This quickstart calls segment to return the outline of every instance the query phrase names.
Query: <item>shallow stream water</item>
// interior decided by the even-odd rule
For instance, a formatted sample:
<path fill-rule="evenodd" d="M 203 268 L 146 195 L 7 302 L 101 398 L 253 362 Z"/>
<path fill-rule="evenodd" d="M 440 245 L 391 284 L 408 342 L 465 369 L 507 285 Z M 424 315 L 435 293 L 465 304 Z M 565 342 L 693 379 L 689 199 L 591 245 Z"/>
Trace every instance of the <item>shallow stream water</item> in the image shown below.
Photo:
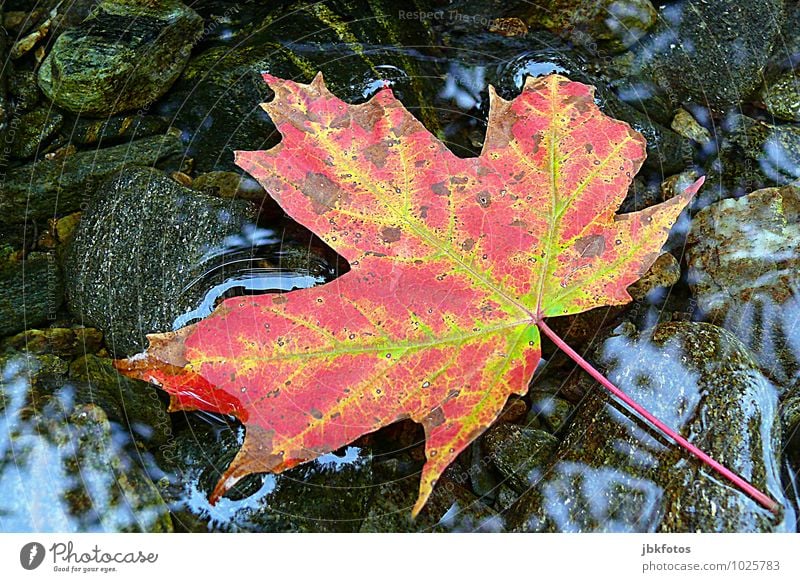
<path fill-rule="evenodd" d="M 379 0 L 321 2 L 184 1 L 197 15 L 180 16 L 194 35 L 172 29 L 158 10 L 84 21 L 97 2 L 24 2 L 5 2 L 0 124 L 5 151 L 0 162 L 2 330 L 0 343 L 0 531 L 795 531 L 800 450 L 800 342 L 796 333 L 800 195 L 800 83 L 794 69 L 800 50 L 800 6 L 780 0 L 677 2 L 556 0 L 543 12 L 524 2 L 410 3 Z M 118 376 L 110 362 L 142 350 L 146 333 L 171 331 L 204 318 L 227 296 L 285 292 L 328 283 L 348 270 L 346 262 L 278 209 L 233 163 L 233 151 L 272 148 L 280 138 L 260 104 L 273 96 L 259 77 L 264 72 L 308 82 L 321 70 L 331 91 L 353 104 L 367 101 L 385 84 L 424 125 L 461 158 L 479 154 L 486 128 L 490 84 L 507 100 L 519 93 L 527 77 L 558 73 L 596 87 L 596 104 L 646 136 L 649 154 L 620 211 L 640 210 L 671 197 L 697 176 L 707 176 L 702 192 L 676 225 L 664 250 L 671 255 L 649 274 L 644 292 L 625 308 L 602 309 L 552 322 L 565 340 L 649 409 L 783 504 L 776 517 L 699 465 L 607 396 L 547 341 L 529 395 L 510 401 L 502 418 L 448 469 L 422 516 L 409 520 L 424 457 L 422 430 L 409 421 L 396 424 L 283 474 L 249 476 L 213 507 L 206 497 L 243 442 L 244 430 L 233 418 L 202 413 L 167 413 L 167 397 L 154 387 Z M 59 37 L 72 34 L 77 46 L 112 46 L 102 56 L 129 49 L 137 80 L 110 92 L 101 75 L 88 98 L 41 77 L 55 54 L 76 59 Z M 160 49 L 171 62 L 183 62 L 171 80 L 147 71 Z M 27 37 L 51 20 L 38 41 Z"/>

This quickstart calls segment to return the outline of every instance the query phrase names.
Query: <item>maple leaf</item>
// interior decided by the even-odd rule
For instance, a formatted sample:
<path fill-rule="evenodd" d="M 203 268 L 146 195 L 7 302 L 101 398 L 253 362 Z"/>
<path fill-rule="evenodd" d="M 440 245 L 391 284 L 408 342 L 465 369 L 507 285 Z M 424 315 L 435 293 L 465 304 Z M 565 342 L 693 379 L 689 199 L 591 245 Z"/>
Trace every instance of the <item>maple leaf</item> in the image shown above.
<path fill-rule="evenodd" d="M 248 473 L 279 472 L 334 450 L 390 423 L 409 418 L 424 425 L 426 458 L 414 515 L 420 511 L 446 466 L 496 419 L 510 394 L 524 394 L 540 359 L 540 328 L 551 334 L 542 319 L 631 301 L 626 289 L 653 263 L 675 220 L 703 181 L 669 201 L 635 213 L 615 214 L 644 158 L 646 141 L 626 124 L 607 117 L 595 105 L 592 88 L 557 75 L 528 79 L 520 95 L 507 102 L 492 89 L 487 134 L 480 156 L 460 160 L 401 105 L 386 86 L 365 104 L 349 105 L 327 91 L 321 73 L 308 85 L 263 75 L 276 97 L 263 105 L 282 135 L 281 143 L 268 151 L 236 152 L 236 163 L 257 179 L 293 220 L 305 225 L 351 263 L 351 270 L 328 285 L 281 294 L 226 299 L 207 319 L 174 332 L 151 335 L 149 350 L 117 365 L 126 374 L 157 383 L 171 395 L 171 410 L 205 410 L 234 415 L 247 428 L 243 446 L 212 492 L 212 503 Z"/>

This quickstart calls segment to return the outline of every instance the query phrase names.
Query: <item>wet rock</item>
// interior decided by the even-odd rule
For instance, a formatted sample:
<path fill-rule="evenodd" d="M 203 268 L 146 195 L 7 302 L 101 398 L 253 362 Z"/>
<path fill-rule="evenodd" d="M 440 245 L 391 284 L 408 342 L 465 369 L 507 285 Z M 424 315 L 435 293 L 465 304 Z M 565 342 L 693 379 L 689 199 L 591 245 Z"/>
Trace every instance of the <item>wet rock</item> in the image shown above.
<path fill-rule="evenodd" d="M 331 453 L 278 475 L 268 474 L 247 476 L 213 506 L 208 503 L 207 496 L 240 447 L 243 436 L 242 431 L 195 422 L 189 428 L 177 434 L 170 450 L 163 452 L 175 476 L 164 495 L 172 501 L 177 521 L 191 531 L 255 531 L 353 532 L 358 530 L 366 514 L 366 508 L 374 490 L 372 486 L 372 458 L 368 450 L 350 446 L 340 453 Z"/>
<path fill-rule="evenodd" d="M 516 17 L 502 17 L 490 20 L 488 27 L 488 32 L 502 35 L 508 37 L 515 37 L 528 35 L 529 29 L 528 25 L 522 20 Z"/>
<path fill-rule="evenodd" d="M 82 6 L 88 3 L 95 3 L 99 0 L 75 0 L 70 2 L 69 6 L 65 6 L 57 0 L 44 0 L 33 4 L 22 0 L 10 0 L 5 3 L 6 11 L 4 15 L 3 24 L 15 37 L 20 38 L 35 30 L 48 20 L 60 21 L 67 18 L 75 11 L 80 11 Z M 57 8 L 62 8 L 61 14 L 57 13 Z"/>
<path fill-rule="evenodd" d="M 40 22 L 36 28 L 16 40 L 10 50 L 9 54 L 12 60 L 17 60 L 35 48 L 39 43 L 43 39 L 47 36 L 53 23 L 53 20 L 57 13 L 55 8 L 49 12 L 45 19 Z"/>
<path fill-rule="evenodd" d="M 530 393 L 529 397 L 531 401 L 531 409 L 527 416 L 524 424 L 527 428 L 542 430 L 554 434 L 560 431 L 565 425 L 572 411 L 572 405 L 566 400 L 551 393 L 535 390 Z M 538 389 L 539 383 L 537 382 L 534 386 Z"/>
<path fill-rule="evenodd" d="M 88 204 L 94 195 L 97 184 L 108 176 L 130 166 L 149 166 L 170 155 L 184 151 L 182 144 L 177 134 L 170 134 L 145 138 L 117 146 L 38 160 L 8 172 L 0 188 L 0 224 L 13 224 L 45 219 L 75 211 Z"/>
<path fill-rule="evenodd" d="M 146 3 L 123 0 L 102 0 L 89 18 L 75 28 L 66 31 L 57 38 L 39 69 L 38 82 L 45 95 L 60 107 L 77 114 L 108 116 L 123 111 L 145 107 L 165 93 L 180 74 L 188 60 L 192 46 L 202 32 L 203 22 L 197 14 L 178 0 L 156 0 Z"/>
<path fill-rule="evenodd" d="M 259 24 L 264 15 L 275 9 L 271 3 L 253 2 L 248 2 L 244 4 L 240 2 L 230 2 L 226 0 L 195 0 L 189 3 L 196 12 L 203 18 L 205 25 L 200 43 L 223 43 L 234 44 L 254 33 L 254 27 Z"/>
<path fill-rule="evenodd" d="M 132 436 L 151 445 L 163 445 L 172 434 L 170 419 L 153 385 L 121 376 L 114 367 L 111 359 L 88 354 L 78 358 L 70 364 L 69 376 L 75 389 L 75 402 L 95 404 L 101 407 L 111 419 L 127 426 Z"/>
<path fill-rule="evenodd" d="M 0 62 L 4 63 L 4 67 L 0 67 L 0 143 L 3 147 L 0 157 L 0 168 L 6 167 L 11 153 L 6 142 L 6 134 L 11 116 L 10 103 L 8 99 L 8 83 L 7 62 L 8 37 L 4 27 L 0 25 Z M 3 18 L 3 13 L 2 6 L 0 6 L 0 18 Z"/>
<path fill-rule="evenodd" d="M 792 124 L 775 125 L 736 114 L 727 120 L 731 127 L 730 140 L 737 147 L 729 153 L 734 156 L 743 156 L 750 161 L 749 165 L 757 167 L 762 175 L 772 182 L 763 185 L 785 184 L 800 177 L 800 128 Z M 754 184 L 755 188 L 764 186 Z M 762 176 L 761 182 L 765 182 Z"/>
<path fill-rule="evenodd" d="M 22 114 L 31 110 L 37 105 L 41 97 L 41 93 L 36 82 L 35 72 L 23 69 L 22 70 L 15 70 L 10 72 L 9 94 L 13 97 L 14 103 L 14 110 L 16 114 Z"/>
<path fill-rule="evenodd" d="M 780 480 L 780 428 L 777 422 L 777 391 L 758 369 L 745 347 L 731 333 L 707 323 L 664 323 L 638 338 L 612 337 L 598 351 L 598 363 L 609 379 L 667 424 L 676 428 L 689 440 L 781 503 L 784 514 L 776 517 L 640 422 L 625 408 L 598 388 L 584 400 L 543 478 L 508 511 L 510 527 L 527 531 L 586 531 L 741 532 L 794 530 L 794 511 L 784 498 Z"/>
<path fill-rule="evenodd" d="M 172 525 L 168 508 L 138 462 L 147 455 L 129 448 L 125 431 L 110 423 L 102 409 L 92 404 L 74 405 L 73 389 L 57 377 L 65 370 L 53 370 L 47 359 L 66 363 L 51 355 L 20 354 L 0 359 L 2 378 L 0 382 L 0 454 L 0 512 L 3 516 L 4 529 L 11 531 L 91 532 L 172 531 Z M 48 396 L 34 399 L 31 390 L 44 388 L 43 382 L 56 386 Z"/>
<path fill-rule="evenodd" d="M 425 506 L 416 519 L 411 519 L 411 511 L 417 498 L 419 483 L 419 464 L 413 470 L 401 459 L 391 459 L 375 466 L 375 493 L 360 531 L 373 533 L 386 532 L 494 532 L 502 530 L 503 522 L 495 512 L 464 487 L 469 478 L 468 472 L 452 466 L 443 474 Z"/>
<path fill-rule="evenodd" d="M 519 493 L 510 487 L 502 483 L 498 488 L 496 501 L 494 506 L 497 511 L 504 512 L 508 510 L 519 498 Z"/>
<path fill-rule="evenodd" d="M 795 467 L 800 467 L 800 395 L 794 395 L 784 400 L 781 404 L 781 410 L 782 430 L 784 437 L 784 445 L 788 459 L 793 463 Z"/>
<path fill-rule="evenodd" d="M 662 125 L 645 113 L 617 98 L 610 91 L 601 97 L 600 107 L 602 111 L 613 118 L 623 120 L 630 124 L 632 128 L 642 134 L 646 141 L 646 150 L 647 156 L 642 167 L 655 171 L 660 179 L 670 175 L 684 170 L 692 165 L 693 151 L 690 142 L 685 138 L 674 131 Z"/>
<path fill-rule="evenodd" d="M 267 149 L 278 142 L 279 136 L 260 104 L 272 99 L 273 93 L 263 81 L 262 72 L 267 71 L 276 76 L 308 83 L 321 71 L 328 87 L 335 95 L 348 102 L 363 101 L 373 95 L 386 82 L 390 83 L 396 96 L 434 133 L 442 128 L 432 98 L 440 93 L 441 65 L 437 59 L 415 57 L 415 50 L 403 51 L 402 46 L 436 46 L 420 19 L 399 20 L 396 13 L 386 13 L 378 2 L 360 6 L 358 19 L 352 19 L 352 5 L 348 3 L 321 4 L 303 2 L 289 12 L 282 6 L 276 5 L 243 41 L 234 46 L 213 46 L 192 57 L 181 77 L 166 97 L 158 105 L 160 113 L 174 119 L 174 125 L 185 132 L 189 154 L 195 157 L 197 171 L 238 170 L 233 162 L 233 150 Z M 387 39 L 391 39 L 391 47 L 386 47 Z"/>
<path fill-rule="evenodd" d="M 43 395 L 49 397 L 63 387 L 68 371 L 69 364 L 66 360 L 52 354 L 37 354 L 12 350 L 4 350 L 0 357 L 0 368 L 4 373 L 0 387 L 0 407 L 10 404 L 8 399 L 18 398 L 21 406 L 27 404 L 35 408 L 40 405 Z"/>
<path fill-rule="evenodd" d="M 483 438 L 484 449 L 486 453 L 492 460 L 494 466 L 510 487 L 519 493 L 523 493 L 530 488 L 531 484 L 538 480 L 549 459 L 555 451 L 559 441 L 550 433 L 540 430 L 505 423 L 494 425 Z"/>
<path fill-rule="evenodd" d="M 206 290 L 192 285 L 193 280 L 204 275 L 208 259 L 224 251 L 229 237 L 247 238 L 246 230 L 256 221 L 257 208 L 250 203 L 207 196 L 181 186 L 156 169 L 127 168 L 100 188 L 102 193 L 85 212 L 73 239 L 66 266 L 68 303 L 70 311 L 81 320 L 104 331 L 109 349 L 118 356 L 127 355 L 143 350 L 147 344 L 144 334 L 170 330 L 178 317 L 197 306 Z"/>
<path fill-rule="evenodd" d="M 104 119 L 94 119 L 81 116 L 69 118 L 65 121 L 62 134 L 70 143 L 80 145 L 88 145 L 101 144 L 106 146 L 136 138 L 141 138 L 164 133 L 168 126 L 168 120 L 152 115 L 130 115 L 120 114 Z"/>
<path fill-rule="evenodd" d="M 0 247 L 0 336 L 12 334 L 37 325 L 54 318 L 63 301 L 63 278 L 61 270 L 53 254 L 38 252 L 25 253 L 6 247 Z"/>
<path fill-rule="evenodd" d="M 705 144 L 710 142 L 712 138 L 708 129 L 699 124 L 695 118 L 687 111 L 683 108 L 679 108 L 674 117 L 671 124 L 671 128 L 677 133 L 682 136 L 692 140 L 700 144 Z"/>
<path fill-rule="evenodd" d="M 36 243 L 38 249 L 54 251 L 59 262 L 59 264 L 63 264 L 68 247 L 72 237 L 80 221 L 81 212 L 76 212 L 60 218 L 54 219 L 50 219 L 47 224 L 47 228 L 41 233 Z"/>
<path fill-rule="evenodd" d="M 52 354 L 64 358 L 74 357 L 96 353 L 100 348 L 102 340 L 102 333 L 92 328 L 79 327 L 77 328 L 61 328 L 31 329 L 5 339 L 0 344 L 3 348 L 26 351 L 37 354 Z"/>
<path fill-rule="evenodd" d="M 161 115 L 174 118 L 174 124 L 188 136 L 187 148 L 199 171 L 235 170 L 233 150 L 266 149 L 278 142 L 278 135 L 268 116 L 258 104 L 271 100 L 273 94 L 261 77 L 261 71 L 268 70 L 273 74 L 285 78 L 295 78 L 297 72 L 287 65 L 274 65 L 282 60 L 272 55 L 283 55 L 281 47 L 273 45 L 260 47 L 252 46 L 232 48 L 223 46 L 213 47 L 193 57 L 172 90 L 158 106 L 158 111 Z"/>
<path fill-rule="evenodd" d="M 780 42 L 776 42 L 773 51 L 770 61 L 773 69 L 778 70 L 790 70 L 795 68 L 800 62 L 800 4 L 793 2 L 786 2 L 784 7 L 785 15 L 780 35 Z"/>
<path fill-rule="evenodd" d="M 473 492 L 481 498 L 485 503 L 490 504 L 495 501 L 499 481 L 497 473 L 494 468 L 491 461 L 491 457 L 484 452 L 480 441 L 474 441 L 469 448 L 469 461 L 467 464 L 467 468 L 469 475 L 469 483 Z"/>
<path fill-rule="evenodd" d="M 565 36 L 580 45 L 591 45 L 599 41 L 616 50 L 621 50 L 633 44 L 647 32 L 656 22 L 657 14 L 649 0 L 602 0 L 598 2 L 586 2 L 582 0 L 549 0 L 544 2 L 528 3 L 523 12 L 524 18 L 531 26 L 544 27 L 552 32 Z"/>
<path fill-rule="evenodd" d="M 796 322 L 800 316 L 800 304 L 797 296 L 800 235 L 800 182 L 781 187 L 760 190 L 738 199 L 728 199 L 709 206 L 696 214 L 687 241 L 688 279 L 692 292 L 707 320 L 731 331 L 746 344 L 764 371 L 781 389 L 792 391 L 798 390 L 800 347 L 797 343 Z"/>
<path fill-rule="evenodd" d="M 528 411 L 528 407 L 523 399 L 512 396 L 509 399 L 497 419 L 497 422 L 508 423 L 516 423 L 522 420 L 526 415 Z"/>
<path fill-rule="evenodd" d="M 768 84 L 762 91 L 761 98 L 767 111 L 777 118 L 789 121 L 800 121 L 800 80 L 793 70 L 783 74 L 775 80 Z"/>
<path fill-rule="evenodd" d="M 48 107 L 40 107 L 23 115 L 15 121 L 14 144 L 14 154 L 19 160 L 34 156 L 44 146 L 48 144 L 50 140 L 63 124 L 63 117 L 58 111 Z"/>
<path fill-rule="evenodd" d="M 698 179 L 700 175 L 697 171 L 689 169 L 665 178 L 651 175 L 646 178 L 641 174 L 636 177 L 630 187 L 627 195 L 617 213 L 621 214 L 638 211 L 663 202 L 681 194 Z M 700 196 L 703 196 L 708 187 L 708 178 L 705 186 L 701 191 Z"/>
<path fill-rule="evenodd" d="M 208 194 L 228 198 L 239 198 L 248 200 L 261 201 L 267 196 L 262 186 L 251 177 L 245 174 L 234 172 L 217 171 L 201 174 L 193 180 L 192 187 L 197 190 Z"/>
<path fill-rule="evenodd" d="M 644 275 L 629 287 L 628 291 L 632 298 L 638 301 L 643 300 L 653 291 L 670 287 L 678 282 L 681 274 L 680 265 L 675 257 L 670 253 L 662 253 Z"/>
<path fill-rule="evenodd" d="M 688 102 L 707 103 L 714 109 L 722 111 L 743 101 L 755 92 L 762 80 L 762 73 L 768 61 L 770 52 L 779 35 L 783 12 L 783 2 L 779 0 L 761 0 L 750 2 L 740 2 L 736 0 L 685 0 L 660 7 L 659 22 L 645 42 L 637 49 L 631 74 L 635 84 L 648 84 L 661 90 L 675 106 Z M 725 74 L 712 74 L 719 69 L 720 63 L 725 63 Z"/>
<path fill-rule="evenodd" d="M 660 180 L 653 180 L 647 179 L 642 175 L 637 175 L 634 179 L 628 190 L 626 197 L 620 207 L 617 213 L 625 213 L 634 212 L 654 205 L 663 200 L 660 185 Z"/>

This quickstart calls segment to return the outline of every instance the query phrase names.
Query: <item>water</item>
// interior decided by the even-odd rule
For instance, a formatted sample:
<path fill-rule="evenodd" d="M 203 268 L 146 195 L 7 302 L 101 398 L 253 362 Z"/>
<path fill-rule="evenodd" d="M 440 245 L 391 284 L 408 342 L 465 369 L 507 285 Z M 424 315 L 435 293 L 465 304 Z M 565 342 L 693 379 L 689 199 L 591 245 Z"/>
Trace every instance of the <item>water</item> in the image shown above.
<path fill-rule="evenodd" d="M 172 326 L 176 330 L 209 316 L 221 300 L 231 297 L 249 294 L 275 292 L 284 292 L 312 287 L 329 281 L 339 274 L 343 274 L 345 267 L 340 271 L 336 261 L 332 266 L 323 257 L 314 253 L 310 244 L 304 249 L 293 241 L 285 241 L 280 230 L 251 225 L 238 235 L 228 237 L 222 246 L 208 253 L 199 263 L 201 274 L 184 287 L 182 294 L 193 296 L 197 289 L 207 289 L 199 305 L 195 308 L 179 316 Z M 221 283 L 209 284 L 221 279 Z"/>
<path fill-rule="evenodd" d="M 767 110 L 756 86 L 736 102 L 720 105 L 728 91 L 702 67 L 709 49 L 692 36 L 691 17 L 677 3 L 661 10 L 674 29 L 668 34 L 654 33 L 628 52 L 582 41 L 578 24 L 565 38 L 535 28 L 527 37 L 507 38 L 485 32 L 489 18 L 459 6 L 463 16 L 420 22 L 358 12 L 347 2 L 334 2 L 328 15 L 274 9 L 247 3 L 235 6 L 211 1 L 195 4 L 207 23 L 196 53 L 219 49 L 220 69 L 232 75 L 216 85 L 214 68 L 190 82 L 179 81 L 148 113 L 164 115 L 181 131 L 196 172 L 231 168 L 234 149 L 267 149 L 279 139 L 258 103 L 270 97 L 257 78 L 261 69 L 306 81 L 319 68 L 336 94 L 352 102 L 364 102 L 386 84 L 430 130 L 460 156 L 477 155 L 482 145 L 488 111 L 488 85 L 510 100 L 530 76 L 560 73 L 597 86 L 596 100 L 604 110 L 645 132 L 652 149 L 624 207 L 634 210 L 661 200 L 660 182 L 685 170 L 708 176 L 705 188 L 690 212 L 678 223 L 667 246 L 682 262 L 679 282 L 601 320 L 592 315 L 572 317 L 564 335 L 582 352 L 624 371 L 610 377 L 641 399 L 667 424 L 691 426 L 692 437 L 718 449 L 730 431 L 746 437 L 734 452 L 744 477 L 764 473 L 763 486 L 775 498 L 787 495 L 787 514 L 774 521 L 703 469 L 699 470 L 621 406 L 588 404 L 570 364 L 548 347 L 534 387 L 547 385 L 575 407 L 570 424 L 555 432 L 567 459 L 529 473 L 532 492 L 521 497 L 493 459 L 483 468 L 495 483 L 485 492 L 473 476 L 441 492 L 416 527 L 423 530 L 502 530 L 522 520 L 529 529 L 629 531 L 682 526 L 685 515 L 665 520 L 664 507 L 673 507 L 676 478 L 688 492 L 710 491 L 730 504 L 712 518 L 699 496 L 689 499 L 706 524 L 741 529 L 794 529 L 798 459 L 795 418 L 782 417 L 784 437 L 775 436 L 780 416 L 796 398 L 800 344 L 796 336 L 796 193 L 789 191 L 708 221 L 708 228 L 686 247 L 688 227 L 697 228 L 696 213 L 722 199 L 738 199 L 761 187 L 785 185 L 800 176 L 798 123 Z M 179 531 L 394 530 L 407 526 L 392 517 L 407 512 L 415 497 L 422 457 L 420 431 L 406 424 L 391 427 L 282 475 L 250 477 L 213 507 L 206 496 L 243 441 L 242 427 L 230 418 L 197 414 L 173 414 L 165 441 L 154 426 L 105 419 L 101 409 L 86 404 L 68 366 L 88 351 L 85 346 L 55 354 L 30 346 L 35 357 L 12 352 L 1 361 L 3 406 L 0 421 L 0 531 L 112 531 L 174 529 Z M 172 322 L 173 331 L 205 318 L 225 298 L 262 293 L 285 293 L 327 283 L 348 270 L 345 263 L 287 218 L 266 217 L 202 258 L 182 294 L 201 298 Z M 648 340 L 605 339 L 623 323 L 642 331 L 666 321 L 709 322 L 730 330 L 746 345 L 753 362 L 740 364 L 741 391 L 719 405 L 731 415 L 714 416 L 705 404 L 719 396 L 691 363 L 709 344 L 695 343 L 696 354 Z M 789 27 L 765 65 L 768 76 L 792 71 L 797 43 Z M 688 53 L 687 77 L 701 72 L 697 84 L 708 100 L 682 88 L 661 50 Z M 712 138 L 703 144 L 679 137 L 670 126 L 681 105 Z M 660 66 L 658 74 L 636 72 L 630 55 L 643 55 Z M 11 227 L 2 236 L 9 245 L 31 245 L 29 232 Z M 66 327 L 79 323 L 62 307 L 55 325 Z M 741 61 L 761 67 L 744 42 Z M 531 417 L 513 422 L 541 430 Z M 242 47 L 270 47 L 242 57 Z M 575 501 L 582 511 L 566 512 L 567 501 Z M 390 1 L 384 8 L 393 14 L 403 7 Z M 737 68 L 729 77 L 739 80 L 748 71 Z M 664 393 L 648 391 L 655 377 Z M 607 433 L 594 435 L 591 419 Z M 454 474 L 471 464 L 459 459 Z M 489 458 L 482 439 L 479 458 Z"/>

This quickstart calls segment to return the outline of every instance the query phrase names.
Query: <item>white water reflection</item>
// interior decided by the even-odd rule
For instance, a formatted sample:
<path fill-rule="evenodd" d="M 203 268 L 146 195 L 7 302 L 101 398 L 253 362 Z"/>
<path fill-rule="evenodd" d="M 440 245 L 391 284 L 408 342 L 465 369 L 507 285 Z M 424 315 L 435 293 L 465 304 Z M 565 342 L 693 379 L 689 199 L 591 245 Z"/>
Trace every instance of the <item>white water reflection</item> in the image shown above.
<path fill-rule="evenodd" d="M 111 532 L 168 529 L 167 510 L 154 487 L 126 451 L 131 436 L 119 427 L 108 422 L 103 411 L 92 405 L 73 406 L 73 388 L 68 385 L 59 388 L 50 396 L 39 396 L 35 411 L 31 399 L 31 385 L 42 367 L 33 356 L 10 359 L 3 367 L 0 388 L 3 407 L 0 416 L 0 532 Z"/>

